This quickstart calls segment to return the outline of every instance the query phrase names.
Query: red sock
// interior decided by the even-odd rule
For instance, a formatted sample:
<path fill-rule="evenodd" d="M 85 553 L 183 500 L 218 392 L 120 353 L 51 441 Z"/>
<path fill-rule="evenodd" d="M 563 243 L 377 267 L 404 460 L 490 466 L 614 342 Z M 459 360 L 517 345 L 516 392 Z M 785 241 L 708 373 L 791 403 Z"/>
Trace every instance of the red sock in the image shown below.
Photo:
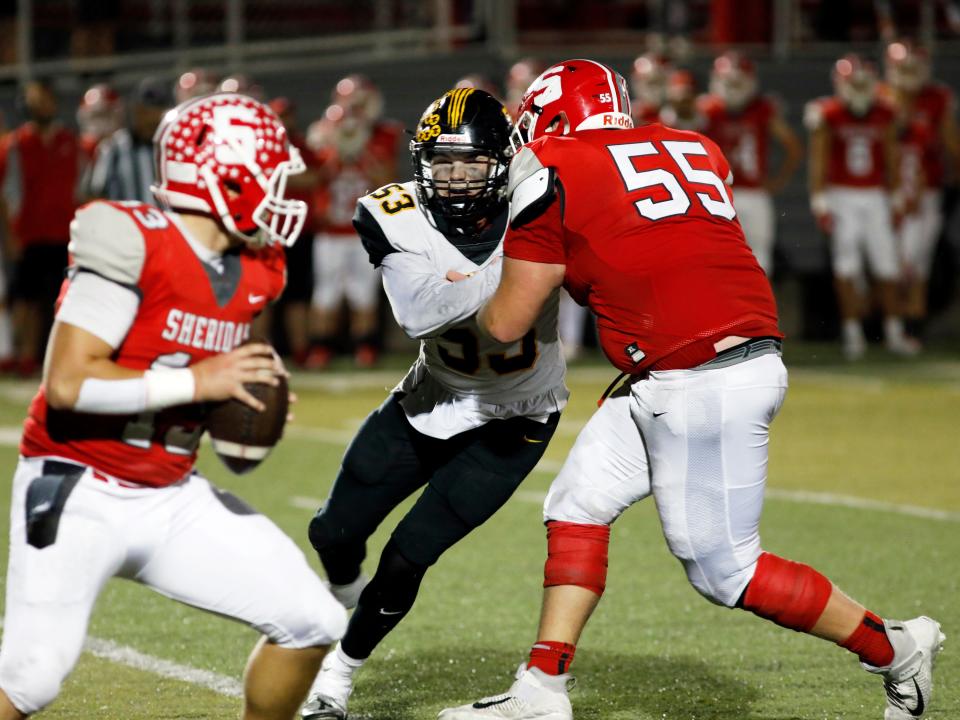
<path fill-rule="evenodd" d="M 862 662 L 875 667 L 887 667 L 894 659 L 894 650 L 886 634 L 882 620 L 872 612 L 867 611 L 857 628 L 840 646 L 858 655 Z"/>
<path fill-rule="evenodd" d="M 528 668 L 536 667 L 545 673 L 551 675 L 559 675 L 568 671 L 570 666 L 573 662 L 576 646 L 572 644 L 552 641 L 539 641 L 531 647 Z"/>

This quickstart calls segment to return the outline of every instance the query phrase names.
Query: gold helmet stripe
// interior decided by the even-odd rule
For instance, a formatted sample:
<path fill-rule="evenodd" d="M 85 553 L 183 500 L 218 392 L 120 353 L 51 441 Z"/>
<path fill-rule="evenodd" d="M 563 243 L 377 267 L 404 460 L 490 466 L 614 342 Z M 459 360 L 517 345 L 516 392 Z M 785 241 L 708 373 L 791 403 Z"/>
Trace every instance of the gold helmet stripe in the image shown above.
<path fill-rule="evenodd" d="M 462 123 L 467 98 L 474 92 L 474 88 L 462 88 L 457 90 L 454 103 L 448 116 L 451 127 L 455 127 Z"/>

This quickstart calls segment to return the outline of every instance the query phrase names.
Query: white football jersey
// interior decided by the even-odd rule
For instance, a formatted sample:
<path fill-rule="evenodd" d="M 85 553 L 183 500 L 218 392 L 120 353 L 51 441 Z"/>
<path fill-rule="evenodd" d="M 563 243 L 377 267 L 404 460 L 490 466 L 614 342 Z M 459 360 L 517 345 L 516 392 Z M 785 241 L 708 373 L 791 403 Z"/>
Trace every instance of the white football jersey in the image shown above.
<path fill-rule="evenodd" d="M 475 314 L 499 284 L 506 213 L 499 225 L 488 230 L 488 239 L 496 248 L 480 265 L 469 259 L 436 228 L 419 208 L 414 182 L 388 185 L 360 199 L 354 222 L 373 263 L 383 268 L 383 283 L 395 317 L 408 336 L 421 340 L 420 356 L 395 391 L 406 393 L 401 403 L 413 427 L 425 434 L 442 439 L 478 426 L 492 419 L 525 416 L 543 420 L 563 408 L 569 395 L 564 383 L 565 366 L 557 331 L 558 291 L 551 296 L 532 330 L 520 341 L 502 345 L 480 332 Z M 451 269 L 471 277 L 452 283 L 445 277 Z"/>

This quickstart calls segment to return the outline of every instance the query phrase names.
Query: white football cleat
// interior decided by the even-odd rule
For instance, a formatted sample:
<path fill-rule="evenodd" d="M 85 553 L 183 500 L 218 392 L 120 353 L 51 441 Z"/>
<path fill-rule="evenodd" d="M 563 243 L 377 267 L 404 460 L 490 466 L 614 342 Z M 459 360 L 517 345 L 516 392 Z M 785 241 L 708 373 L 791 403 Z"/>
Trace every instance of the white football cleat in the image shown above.
<path fill-rule="evenodd" d="M 904 622 L 888 620 L 883 621 L 886 633 L 894 649 L 894 658 L 890 666 L 879 668 L 863 664 L 866 670 L 883 676 L 887 699 L 884 720 L 914 720 L 922 717 L 929 708 L 933 687 L 932 671 L 935 658 L 942 648 L 945 638 L 937 622 L 925 615 Z"/>
<path fill-rule="evenodd" d="M 347 704 L 352 691 L 354 673 L 359 669 L 360 665 L 347 664 L 338 644 L 335 649 L 327 653 L 322 663 L 321 668 L 310 690 L 307 701 L 301 710 L 302 720 L 344 720 L 347 716 Z"/>
<path fill-rule="evenodd" d="M 439 720 L 468 720 L 481 719 L 512 720 L 573 720 L 572 708 L 567 694 L 568 684 L 572 679 L 569 674 L 551 676 L 536 668 L 528 668 L 523 662 L 518 668 L 515 681 L 509 690 L 504 694 L 481 699 L 471 704 L 442 710 L 439 714 Z"/>
<path fill-rule="evenodd" d="M 364 589 L 369 582 L 369 578 L 365 574 L 361 573 L 356 580 L 351 583 L 340 585 L 333 584 L 328 582 L 327 585 L 331 593 L 338 602 L 348 610 L 356 608 L 361 594 Z"/>

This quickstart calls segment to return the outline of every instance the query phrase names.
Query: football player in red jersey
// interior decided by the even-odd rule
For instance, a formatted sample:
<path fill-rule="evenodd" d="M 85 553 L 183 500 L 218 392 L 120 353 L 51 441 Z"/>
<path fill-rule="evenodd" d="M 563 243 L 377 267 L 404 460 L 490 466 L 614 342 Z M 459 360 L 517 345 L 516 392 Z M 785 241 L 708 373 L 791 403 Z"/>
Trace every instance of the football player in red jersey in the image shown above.
<path fill-rule="evenodd" d="M 350 334 L 353 341 L 355 363 L 361 367 L 369 367 L 376 362 L 378 345 L 376 326 L 379 279 L 371 267 L 352 223 L 352 219 L 357 200 L 372 189 L 383 185 L 395 176 L 397 145 L 401 131 L 399 124 L 381 119 L 383 102 L 379 91 L 369 78 L 354 74 L 338 80 L 332 95 L 333 104 L 327 108 L 319 150 L 321 181 L 326 198 L 326 209 L 314 240 L 314 290 L 312 300 L 312 323 L 316 339 L 306 361 L 307 368 L 322 369 L 329 363 L 342 303 L 346 300 L 350 309 Z"/>
<path fill-rule="evenodd" d="M 659 113 L 657 122 L 676 129 L 702 132 L 706 128 L 707 118 L 700 107 L 697 81 L 694 75 L 690 70 L 682 69 L 672 70 L 667 80 L 666 93 L 666 101 Z"/>
<path fill-rule="evenodd" d="M 283 246 L 298 235 L 306 210 L 304 203 L 284 198 L 287 177 L 303 168 L 276 115 L 250 97 L 222 94 L 188 101 L 166 115 L 155 136 L 157 181 L 154 192 L 165 210 L 138 202 L 94 202 L 78 210 L 71 226 L 71 272 L 61 292 L 42 384 L 28 411 L 14 480 L 4 630 L 0 652 L 0 720 L 19 720 L 49 705 L 78 658 L 95 598 L 110 577 L 128 578 L 184 603 L 244 622 L 265 634 L 250 656 L 245 675 L 243 719 L 290 720 L 301 703 L 330 643 L 342 636 L 347 618 L 291 539 L 241 500 L 214 487 L 193 468 L 203 427 L 203 402 L 235 398 L 261 410 L 263 405 L 244 389 L 244 383 L 276 383 L 279 370 L 268 345 L 246 342 L 254 315 L 282 292 L 285 275 Z"/>
<path fill-rule="evenodd" d="M 810 131 L 810 160 L 809 179 L 812 210 L 820 227 L 831 234 L 833 273 L 842 323 L 843 352 L 848 359 L 855 360 L 865 354 L 866 342 L 861 323 L 863 300 L 858 286 L 864 277 L 863 256 L 867 259 L 871 275 L 876 283 L 884 317 L 884 340 L 889 351 L 903 355 L 914 355 L 919 349 L 918 344 L 904 333 L 898 290 L 900 267 L 894 231 L 894 217 L 903 210 L 903 196 L 900 189 L 895 114 L 891 107 L 877 98 L 875 69 L 856 55 L 847 55 L 836 61 L 832 74 L 836 95 L 811 101 L 806 108 L 805 122 Z"/>
<path fill-rule="evenodd" d="M 931 80 L 929 56 L 925 49 L 907 41 L 897 41 L 888 45 L 885 56 L 885 73 L 886 85 L 882 88 L 884 97 L 896 107 L 907 128 L 916 123 L 925 126 L 923 133 L 926 137 L 922 157 L 922 169 L 925 188 L 919 198 L 917 210 L 901 230 L 906 276 L 906 299 L 904 311 L 908 332 L 920 337 L 927 312 L 927 285 L 935 250 L 943 225 L 943 187 L 950 174 L 956 180 L 960 175 L 960 140 L 955 119 L 956 103 L 953 91 L 948 86 Z"/>
<path fill-rule="evenodd" d="M 639 56 L 634 60 L 631 73 L 632 115 L 636 126 L 660 121 L 660 112 L 666 101 L 667 80 L 673 71 L 673 66 L 669 58 L 660 53 L 648 52 Z"/>
<path fill-rule="evenodd" d="M 707 116 L 708 124 L 703 132 L 717 143 L 731 165 L 737 214 L 747 240 L 761 267 L 770 277 L 773 270 L 775 219 L 772 197 L 786 186 L 802 160 L 802 146 L 796 134 L 784 120 L 778 102 L 771 96 L 759 93 L 755 65 L 750 59 L 736 52 L 726 52 L 715 59 L 711 73 L 710 94 L 701 100 L 701 111 Z M 783 160 L 772 174 L 769 167 L 769 142 L 771 137 L 781 146 Z"/>
<path fill-rule="evenodd" d="M 943 640 L 938 623 L 924 616 L 904 622 L 883 620 L 851 600 L 814 568 L 762 551 L 758 531 L 765 485 L 769 426 L 781 407 L 787 386 L 774 300 L 769 283 L 743 238 L 727 184 L 731 168 L 717 146 L 704 136 L 654 124 L 630 130 L 624 79 L 605 66 L 588 60 L 570 60 L 550 68 L 529 88 L 518 125 L 523 146 L 510 168 L 511 214 L 500 286 L 478 313 L 478 326 L 501 343 L 522 336 L 550 293 L 561 284 L 597 314 L 602 346 L 610 361 L 631 378 L 608 398 L 583 429 L 544 502 L 548 549 L 544 580 L 545 592 L 537 641 L 508 693 L 440 712 L 441 720 L 573 718 L 566 688 L 578 638 L 605 588 L 610 525 L 632 504 L 653 494 L 669 549 L 680 560 L 694 588 L 713 603 L 746 610 L 785 627 L 833 641 L 857 654 L 866 669 L 884 677 L 887 693 L 886 720 L 920 717 L 930 700 L 932 661 Z"/>

